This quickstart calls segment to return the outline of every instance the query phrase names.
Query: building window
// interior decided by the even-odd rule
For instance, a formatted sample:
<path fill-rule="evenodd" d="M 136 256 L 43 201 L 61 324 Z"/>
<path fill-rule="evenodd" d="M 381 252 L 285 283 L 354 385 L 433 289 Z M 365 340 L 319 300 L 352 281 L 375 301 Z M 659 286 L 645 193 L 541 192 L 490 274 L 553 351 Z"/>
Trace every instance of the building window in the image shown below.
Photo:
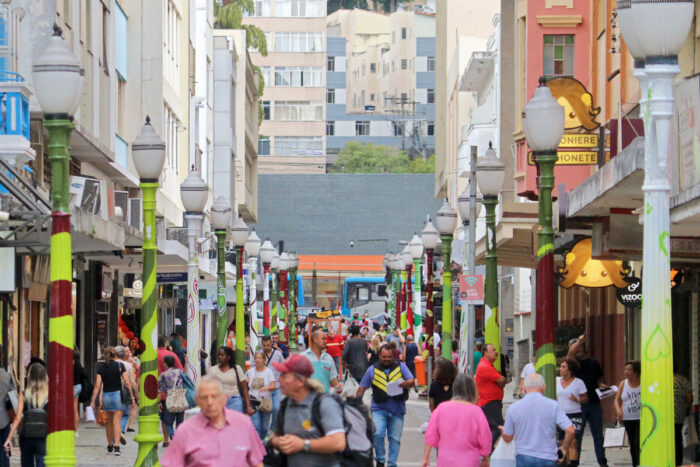
<path fill-rule="evenodd" d="M 280 17 L 326 17 L 326 0 L 275 0 L 275 16 Z"/>
<path fill-rule="evenodd" d="M 435 71 L 436 63 L 435 57 L 433 56 L 428 56 L 427 59 L 427 71 Z"/>
<path fill-rule="evenodd" d="M 323 102 L 295 101 L 274 101 L 274 108 L 275 120 L 280 121 L 319 121 L 323 120 L 323 112 L 324 106 Z"/>
<path fill-rule="evenodd" d="M 275 52 L 323 52 L 323 33 L 317 32 L 275 32 L 274 49 Z"/>
<path fill-rule="evenodd" d="M 127 17 L 119 4 L 116 4 L 116 9 L 114 19 L 115 23 L 114 27 L 115 53 L 116 58 L 115 69 L 120 80 L 127 81 L 128 38 Z"/>
<path fill-rule="evenodd" d="M 396 61 L 392 60 L 391 65 L 392 73 L 395 72 L 395 62 Z"/>
<path fill-rule="evenodd" d="M 173 0 L 167 0 L 167 4 L 165 8 L 165 13 L 163 18 L 164 24 L 163 28 L 164 32 L 163 37 L 163 64 L 164 74 L 170 85 L 175 89 L 179 89 L 180 31 L 180 16 L 177 9 L 173 4 Z M 107 67 L 105 59 L 103 66 Z"/>
<path fill-rule="evenodd" d="M 274 156 L 323 156 L 323 137 L 319 136 L 303 136 L 285 137 L 279 136 L 274 138 Z"/>
<path fill-rule="evenodd" d="M 399 122 L 391 121 L 392 125 L 393 135 L 396 136 L 403 136 L 403 126 L 401 122 Z"/>
<path fill-rule="evenodd" d="M 270 108 L 271 109 L 270 101 L 262 101 L 262 105 L 264 116 L 263 120 L 270 120 L 271 118 Z"/>
<path fill-rule="evenodd" d="M 574 35 L 544 35 L 543 58 L 543 73 L 545 77 L 564 76 L 573 76 L 574 72 Z"/>
<path fill-rule="evenodd" d="M 371 94 L 370 95 L 370 101 L 373 102 L 375 101 L 375 94 L 373 93 Z"/>
<path fill-rule="evenodd" d="M 335 57 L 328 56 L 327 59 L 327 71 L 332 72 L 336 71 L 335 70 Z"/>
<path fill-rule="evenodd" d="M 383 75 L 387 75 L 389 72 L 389 66 L 388 62 L 387 62 L 383 64 Z"/>
<path fill-rule="evenodd" d="M 326 96 L 326 103 L 329 104 L 334 104 L 335 102 L 335 89 L 327 89 Z"/>
<path fill-rule="evenodd" d="M 370 66 L 370 73 L 376 73 L 376 63 L 371 63 Z"/>
<path fill-rule="evenodd" d="M 369 136 L 370 132 L 370 122 L 368 121 L 357 121 L 355 127 L 356 125 L 356 136 Z"/>
<path fill-rule="evenodd" d="M 126 168 L 127 166 L 128 143 L 117 134 L 115 134 L 115 161 L 121 166 Z"/>
<path fill-rule="evenodd" d="M 261 67 L 262 74 L 264 82 L 266 87 L 272 85 L 271 82 L 271 67 L 267 66 L 268 67 Z"/>
<path fill-rule="evenodd" d="M 266 136 L 259 136 L 258 145 L 258 155 L 270 155 L 270 138 Z"/>
<path fill-rule="evenodd" d="M 253 16 L 259 17 L 264 16 L 270 16 L 270 6 L 271 0 L 254 0 L 255 10 Z"/>
<path fill-rule="evenodd" d="M 402 29 L 401 27 L 401 37 L 402 39 L 406 39 L 407 37 L 407 28 L 403 27 Z"/>
<path fill-rule="evenodd" d="M 323 72 L 322 67 L 275 67 L 275 86 L 288 87 L 319 87 L 323 86 Z"/>
<path fill-rule="evenodd" d="M 433 88 L 429 88 L 428 90 L 427 88 L 427 102 L 430 103 L 434 103 L 435 101 L 435 91 Z"/>
<path fill-rule="evenodd" d="M 407 68 L 407 63 L 408 63 L 407 59 L 401 59 L 401 68 L 402 70 L 406 70 Z"/>
<path fill-rule="evenodd" d="M 326 135 L 329 136 L 334 136 L 335 134 L 335 121 L 327 121 L 326 124 Z"/>
<path fill-rule="evenodd" d="M 366 65 L 367 64 L 363 63 L 361 69 L 362 67 L 362 76 L 365 76 L 366 74 Z"/>
<path fill-rule="evenodd" d="M 393 45 L 395 42 L 395 31 L 392 31 L 391 37 L 391 41 Z"/>
<path fill-rule="evenodd" d="M 406 103 L 408 100 L 408 94 L 406 93 L 401 93 L 400 98 L 401 96 L 401 101 L 402 103 Z"/>
<path fill-rule="evenodd" d="M 427 136 L 434 136 L 434 128 L 435 126 L 433 121 L 429 121 L 428 123 L 427 121 Z"/>

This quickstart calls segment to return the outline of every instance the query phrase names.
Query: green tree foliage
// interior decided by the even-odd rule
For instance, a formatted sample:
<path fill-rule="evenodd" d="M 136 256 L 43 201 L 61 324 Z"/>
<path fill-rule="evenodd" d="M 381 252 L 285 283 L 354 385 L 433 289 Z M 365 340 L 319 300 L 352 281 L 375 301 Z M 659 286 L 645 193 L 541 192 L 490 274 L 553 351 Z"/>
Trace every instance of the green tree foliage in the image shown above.
<path fill-rule="evenodd" d="M 388 13 L 392 13 L 396 11 L 397 7 L 402 4 L 407 2 L 409 0 L 373 0 L 374 5 L 375 9 L 380 6 L 384 12 Z"/>
<path fill-rule="evenodd" d="M 354 141 L 349 143 L 340 151 L 338 159 L 330 171 L 334 173 L 342 172 L 349 173 L 434 173 L 435 161 L 435 155 L 431 156 L 427 159 L 420 158 L 412 159 L 405 153 L 388 146 L 375 145 L 371 143 L 367 144 Z"/>
<path fill-rule="evenodd" d="M 368 9 L 368 0 L 327 0 L 327 12 L 329 15 L 337 10 L 342 9 L 351 9 L 355 8 Z"/>
<path fill-rule="evenodd" d="M 254 0 L 224 0 L 221 4 L 216 0 L 212 0 L 214 5 L 215 27 L 223 29 L 245 29 L 247 33 L 246 36 L 246 44 L 248 48 L 252 48 L 258 51 L 264 56 L 268 55 L 267 44 L 264 31 L 255 25 L 247 24 L 242 23 L 243 13 L 254 14 Z"/>

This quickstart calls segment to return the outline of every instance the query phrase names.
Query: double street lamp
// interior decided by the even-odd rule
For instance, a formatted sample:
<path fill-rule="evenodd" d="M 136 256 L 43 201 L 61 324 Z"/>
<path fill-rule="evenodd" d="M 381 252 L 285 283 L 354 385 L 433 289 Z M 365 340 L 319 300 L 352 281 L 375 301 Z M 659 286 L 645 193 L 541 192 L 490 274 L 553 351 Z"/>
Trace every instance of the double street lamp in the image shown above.
<path fill-rule="evenodd" d="M 457 214 L 446 199 L 442 206 L 436 213 L 436 226 L 441 235 L 442 243 L 443 271 L 442 321 L 442 357 L 451 361 L 452 347 L 453 321 L 452 296 L 451 252 L 453 235 L 458 223 Z"/>
<path fill-rule="evenodd" d="M 271 277 L 272 300 L 271 321 L 271 332 L 274 333 L 278 331 L 279 299 L 278 301 L 279 279 L 279 273 L 280 257 L 279 253 L 275 252 L 270 266 L 272 272 Z"/>
<path fill-rule="evenodd" d="M 280 305 L 283 316 L 279 317 L 284 321 L 284 337 L 287 344 L 291 349 L 291 342 L 289 342 L 290 335 L 289 324 L 290 326 L 289 313 L 289 304 L 288 281 L 287 275 L 290 267 L 291 261 L 289 254 L 284 251 L 280 256 L 279 262 L 280 276 Z"/>
<path fill-rule="evenodd" d="M 428 350 L 428 359 L 427 363 L 428 379 L 432 380 L 432 372 L 434 361 L 434 325 L 433 302 L 433 260 L 435 249 L 437 246 L 439 238 L 439 234 L 433 225 L 432 222 L 428 221 L 421 233 L 421 237 L 425 252 L 426 257 L 425 266 L 427 270 L 426 311 L 425 329 L 426 339 L 426 346 Z"/>
<path fill-rule="evenodd" d="M 404 298 L 406 318 L 406 323 L 404 327 L 402 322 L 402 328 L 405 327 L 407 331 L 407 336 L 413 336 L 413 325 L 414 317 L 413 319 L 412 286 L 412 279 L 413 259 L 407 244 L 402 252 L 402 260 L 404 265 L 405 271 L 402 275 L 404 276 L 404 283 L 402 293 Z"/>
<path fill-rule="evenodd" d="M 409 321 L 409 332 L 414 333 L 416 328 L 420 327 L 422 322 L 421 299 L 421 260 L 423 253 L 423 244 L 420 238 L 415 233 L 408 244 L 408 245 L 411 258 L 413 262 L 414 276 L 414 290 L 413 294 L 415 299 L 411 317 L 413 321 Z"/>
<path fill-rule="evenodd" d="M 523 110 L 522 118 L 527 144 L 531 148 L 538 171 L 538 215 L 539 219 L 537 253 L 536 286 L 536 371 L 544 377 L 546 385 L 545 396 L 555 399 L 556 395 L 554 340 L 555 322 L 554 297 L 554 234 L 552 222 L 552 192 L 554 185 L 554 166 L 558 159 L 557 150 L 564 132 L 565 113 L 563 108 L 553 96 L 544 78 L 540 78 L 540 85 L 536 89 L 533 97 Z"/>
<path fill-rule="evenodd" d="M 260 249 L 260 255 L 263 266 L 263 282 L 264 286 L 263 293 L 263 335 L 271 335 L 270 314 L 270 268 L 275 255 L 275 250 L 269 239 L 266 240 Z"/>
<path fill-rule="evenodd" d="M 289 309 L 288 307 L 289 318 L 290 336 L 291 342 L 289 343 L 290 349 L 296 349 L 297 345 L 297 336 L 296 323 L 298 299 L 298 281 L 297 272 L 300 261 L 298 255 L 294 252 L 288 254 L 288 261 L 290 280 L 288 284 L 289 292 Z"/>
<path fill-rule="evenodd" d="M 690 0 L 619 0 L 617 5 L 621 32 L 627 46 L 635 61 L 635 74 L 641 85 L 641 101 L 645 125 L 645 177 L 642 188 L 644 195 L 643 224 L 643 277 L 644 283 L 642 307 L 642 369 L 641 380 L 642 394 L 641 433 L 646 433 L 641 452 L 641 465 L 674 465 L 682 463 L 682 459 L 674 459 L 674 430 L 672 328 L 670 265 L 670 195 L 671 187 L 668 170 L 668 151 L 670 120 L 673 115 L 673 80 L 680 71 L 678 64 L 678 54 L 685 42 L 694 17 L 694 2 Z M 650 24 L 655 26 L 652 34 L 649 29 Z"/>
<path fill-rule="evenodd" d="M 224 345 L 226 340 L 227 332 L 229 321 L 226 299 L 225 246 L 227 231 L 232 218 L 232 210 L 229 202 L 223 197 L 216 197 L 210 211 L 211 220 L 214 228 L 217 239 L 217 305 L 218 311 L 217 318 L 217 341 L 219 346 Z"/>
<path fill-rule="evenodd" d="M 496 207 L 498 203 L 498 197 L 503 185 L 505 173 L 505 166 L 496 155 L 490 142 L 485 155 L 477 160 L 477 180 L 478 186 L 483 196 L 483 203 L 486 208 L 486 233 L 485 237 L 486 253 L 485 302 L 485 342 L 493 345 L 500 354 L 501 350 L 501 342 L 498 289 L 496 223 Z M 501 359 L 499 357 L 493 364 L 496 369 L 501 371 Z"/>
<path fill-rule="evenodd" d="M 61 36 L 61 29 L 54 25 L 54 34 L 48 39 L 46 47 L 33 66 L 33 79 L 36 96 L 45 116 L 44 125 L 49 133 L 49 156 L 52 179 L 51 185 L 52 221 L 50 260 L 50 276 L 51 282 L 49 332 L 49 389 L 47 453 L 46 460 L 47 465 L 76 464 L 72 395 L 73 373 L 74 324 L 71 306 L 72 282 L 72 260 L 69 201 L 70 153 L 70 135 L 73 128 L 72 116 L 78 106 L 82 94 L 83 78 L 80 63 Z"/>
<path fill-rule="evenodd" d="M 236 248 L 236 301 L 235 314 L 236 362 L 241 368 L 245 368 L 245 310 L 243 294 L 243 260 L 244 246 L 248 237 L 248 227 L 241 217 L 237 216 L 232 228 L 232 239 L 233 243 Z"/>
<path fill-rule="evenodd" d="M 200 328 L 199 295 L 198 238 L 200 234 L 203 218 L 203 211 L 208 198 L 209 189 L 199 172 L 194 166 L 180 187 L 180 193 L 187 223 L 189 258 L 188 267 L 187 331 L 187 366 L 186 371 L 193 383 L 198 383 L 201 369 L 199 364 L 200 354 Z"/>
<path fill-rule="evenodd" d="M 249 305 L 248 309 L 250 320 L 250 331 L 251 346 L 255 347 L 253 340 L 254 333 L 257 333 L 256 325 L 257 319 L 257 297 L 256 276 L 258 255 L 261 247 L 261 240 L 254 230 L 249 233 L 249 235 L 244 246 L 244 249 L 249 259 L 249 273 L 250 279 L 249 284 L 248 299 Z"/>

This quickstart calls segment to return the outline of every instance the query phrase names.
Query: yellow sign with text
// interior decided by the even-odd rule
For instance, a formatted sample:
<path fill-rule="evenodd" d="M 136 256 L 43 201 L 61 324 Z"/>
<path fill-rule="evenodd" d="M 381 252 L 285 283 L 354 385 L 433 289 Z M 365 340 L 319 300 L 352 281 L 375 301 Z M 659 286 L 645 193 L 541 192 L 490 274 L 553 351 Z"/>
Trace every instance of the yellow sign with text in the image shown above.
<path fill-rule="evenodd" d="M 564 134 L 561 140 L 559 147 L 566 148 L 597 148 L 599 143 L 599 138 L 597 134 Z"/>
<path fill-rule="evenodd" d="M 555 165 L 596 165 L 598 160 L 598 153 L 591 151 L 557 151 L 558 159 Z M 532 152 L 528 152 L 528 165 L 535 165 L 534 156 L 533 158 Z"/>

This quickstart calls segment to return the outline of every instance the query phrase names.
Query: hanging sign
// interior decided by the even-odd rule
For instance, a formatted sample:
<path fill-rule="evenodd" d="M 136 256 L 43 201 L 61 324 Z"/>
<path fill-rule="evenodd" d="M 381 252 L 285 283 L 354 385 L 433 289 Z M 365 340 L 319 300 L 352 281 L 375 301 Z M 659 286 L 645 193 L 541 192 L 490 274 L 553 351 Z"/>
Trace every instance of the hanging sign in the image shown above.
<path fill-rule="evenodd" d="M 483 304 L 484 300 L 484 275 L 459 275 L 459 297 L 462 302 L 468 304 Z"/>
<path fill-rule="evenodd" d="M 636 277 L 628 277 L 624 279 L 629 283 L 626 287 L 616 289 L 617 300 L 626 307 L 631 308 L 641 307 L 642 301 L 642 283 L 640 279 Z"/>

